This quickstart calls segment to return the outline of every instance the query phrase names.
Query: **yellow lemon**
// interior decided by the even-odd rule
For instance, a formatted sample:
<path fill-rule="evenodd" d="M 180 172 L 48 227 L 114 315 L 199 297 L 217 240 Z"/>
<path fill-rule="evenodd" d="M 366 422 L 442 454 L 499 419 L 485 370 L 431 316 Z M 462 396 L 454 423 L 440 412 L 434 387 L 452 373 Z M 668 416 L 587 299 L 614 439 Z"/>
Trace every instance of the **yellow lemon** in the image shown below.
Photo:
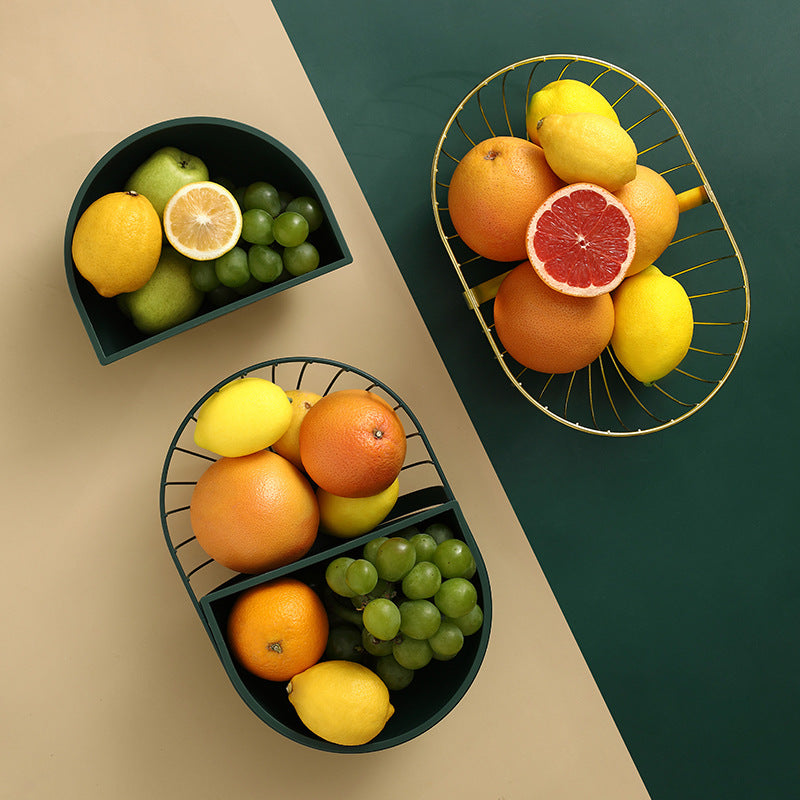
<path fill-rule="evenodd" d="M 548 84 L 533 94 L 529 101 L 526 114 L 527 133 L 534 143 L 539 144 L 537 125 L 542 118 L 551 114 L 567 114 L 583 112 L 591 112 L 605 116 L 619 124 L 619 120 L 615 110 L 606 98 L 592 86 L 581 81 L 570 79 L 559 79 Z"/>
<path fill-rule="evenodd" d="M 325 740 L 337 744 L 351 746 L 366 744 L 378 735 L 394 712 L 387 687 L 375 672 L 360 663 L 342 660 L 320 661 L 292 678 L 287 687 L 288 697 L 304 725 L 311 731 Z"/>
<path fill-rule="evenodd" d="M 211 181 L 198 181 L 184 186 L 176 191 L 167 202 L 163 215 L 164 232 L 171 245 L 182 254 L 194 260 L 213 260 L 232 249 L 238 242 L 242 228 L 242 215 L 240 207 L 230 191 L 219 184 Z"/>
<path fill-rule="evenodd" d="M 71 246 L 72 256 L 76 269 L 104 298 L 140 289 L 152 276 L 160 257 L 162 240 L 160 219 L 149 200 L 139 193 L 122 191 L 107 194 L 94 201 L 81 215 L 76 225 Z"/>
<path fill-rule="evenodd" d="M 274 451 L 288 460 L 298 469 L 303 470 L 299 447 L 299 436 L 300 426 L 308 411 L 322 396 L 313 392 L 296 389 L 290 389 L 285 392 L 292 405 L 292 416 L 288 430 L 271 446 Z"/>
<path fill-rule="evenodd" d="M 270 381 L 256 376 L 248 376 L 229 382 L 209 397 L 199 409 L 194 434 L 195 444 L 221 456 L 233 457 L 247 455 L 269 447 L 285 433 L 291 421 L 292 406 L 284 390 Z"/>
<path fill-rule="evenodd" d="M 649 385 L 662 378 L 678 366 L 687 354 L 693 334 L 693 313 L 691 303 L 682 285 L 675 279 L 665 275 L 653 264 L 627 279 L 612 293 L 615 316 L 615 323 L 611 343 L 616 358 L 630 374 L 645 385 Z"/>
<path fill-rule="evenodd" d="M 320 488 L 317 489 L 317 497 L 320 513 L 320 529 L 338 538 L 352 538 L 371 531 L 384 520 L 394 506 L 399 496 L 399 477 L 388 488 L 377 494 L 366 497 L 343 497 L 332 494 Z"/>
<path fill-rule="evenodd" d="M 590 182 L 614 192 L 636 177 L 637 150 L 633 139 L 618 123 L 603 115 L 588 112 L 569 114 L 550 114 L 537 123 L 540 144 L 548 164 L 554 173 L 566 183 Z"/>

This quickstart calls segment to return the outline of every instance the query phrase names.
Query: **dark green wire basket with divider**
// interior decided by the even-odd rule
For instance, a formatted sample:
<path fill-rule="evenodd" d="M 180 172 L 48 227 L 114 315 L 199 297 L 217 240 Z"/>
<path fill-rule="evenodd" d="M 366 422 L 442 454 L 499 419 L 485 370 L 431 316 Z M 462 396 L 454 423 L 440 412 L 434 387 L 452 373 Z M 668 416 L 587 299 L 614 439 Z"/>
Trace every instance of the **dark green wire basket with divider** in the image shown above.
<path fill-rule="evenodd" d="M 324 358 L 291 357 L 266 361 L 235 372 L 207 391 L 184 417 L 169 446 L 162 471 L 159 498 L 161 521 L 166 544 L 180 578 L 231 683 L 252 712 L 278 732 L 296 742 L 316 749 L 346 753 L 382 750 L 406 742 L 431 728 L 456 706 L 477 676 L 488 644 L 492 613 L 491 592 L 488 574 L 477 545 L 425 433 L 413 412 L 389 386 L 358 368 Z M 416 672 L 411 685 L 393 694 L 395 711 L 380 734 L 363 746 L 344 746 L 325 741 L 305 728 L 287 698 L 285 683 L 266 681 L 249 674 L 234 659 L 225 640 L 226 619 L 236 598 L 247 589 L 282 576 L 292 576 L 323 592 L 325 566 L 338 556 L 359 557 L 366 543 L 376 538 L 397 536 L 414 528 L 421 530 L 435 523 L 442 523 L 452 529 L 454 536 L 466 542 L 475 557 L 476 569 L 473 579 L 483 614 L 482 628 L 465 638 L 463 649 L 450 661 L 433 662 Z M 226 383 L 247 376 L 262 377 L 286 389 L 310 391 L 323 396 L 340 389 L 367 389 L 391 403 L 404 426 L 407 442 L 406 457 L 399 477 L 400 495 L 390 515 L 372 531 L 352 539 L 340 539 L 320 532 L 311 550 L 296 562 L 255 576 L 235 573 L 209 558 L 196 542 L 190 523 L 190 502 L 195 483 L 215 457 L 193 443 L 196 416 L 203 403 Z"/>
<path fill-rule="evenodd" d="M 487 337 L 487 357 L 493 357 L 514 388 L 549 417 L 573 429 L 594 434 L 623 437 L 665 430 L 702 409 L 726 382 L 738 360 L 746 338 L 750 313 L 749 282 L 742 257 L 720 206 L 680 124 L 663 101 L 648 86 L 627 71 L 603 61 L 575 55 L 546 55 L 523 60 L 500 69 L 473 88 L 459 103 L 448 120 L 436 146 L 431 173 L 431 196 L 436 227 L 457 275 L 466 305 Z M 505 350 L 493 327 L 493 300 L 511 264 L 487 260 L 468 248 L 454 229 L 447 210 L 447 192 L 451 176 L 461 158 L 478 142 L 497 135 L 527 137 L 525 113 L 531 95 L 552 81 L 569 77 L 591 85 L 607 98 L 637 145 L 638 162 L 661 174 L 677 194 L 681 211 L 676 236 L 656 263 L 661 272 L 675 278 L 684 286 L 693 307 L 694 329 L 690 350 L 682 363 L 667 376 L 648 387 L 638 382 L 616 361 L 611 345 L 589 366 L 572 373 L 551 375 L 533 371 L 516 362 Z"/>

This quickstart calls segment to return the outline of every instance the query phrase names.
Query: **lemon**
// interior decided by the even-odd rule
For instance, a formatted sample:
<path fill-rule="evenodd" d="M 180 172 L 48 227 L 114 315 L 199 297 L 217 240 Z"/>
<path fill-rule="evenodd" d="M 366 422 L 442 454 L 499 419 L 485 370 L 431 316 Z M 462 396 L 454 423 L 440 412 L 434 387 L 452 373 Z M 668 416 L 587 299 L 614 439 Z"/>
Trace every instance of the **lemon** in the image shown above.
<path fill-rule="evenodd" d="M 143 286 L 153 274 L 159 259 L 162 244 L 161 223 L 157 213 L 148 199 L 134 191 L 109 193 L 98 198 L 82 213 L 75 227 L 71 246 L 72 256 L 76 269 L 105 298 L 136 290 Z"/>
<path fill-rule="evenodd" d="M 539 138 L 547 163 L 555 174 L 567 183 L 587 182 L 596 184 L 612 192 L 616 191 L 636 177 L 637 152 L 635 143 L 629 134 L 616 122 L 603 115 L 589 112 L 569 114 L 551 114 L 537 122 Z"/>
<path fill-rule="evenodd" d="M 589 84 L 573 79 L 559 79 L 548 84 L 532 95 L 528 104 L 526 115 L 527 131 L 532 142 L 539 144 L 537 125 L 542 118 L 551 114 L 567 114 L 583 112 L 591 112 L 605 116 L 617 123 L 619 119 L 614 109 L 606 98 Z"/>
<path fill-rule="evenodd" d="M 176 250 L 189 258 L 202 261 L 216 259 L 233 248 L 239 240 L 242 228 L 242 212 L 231 192 L 221 185 L 211 181 L 198 181 L 184 186 L 176 191 L 167 202 L 163 215 L 164 232 L 168 240 Z"/>
<path fill-rule="evenodd" d="M 692 339 L 694 322 L 691 303 L 682 285 L 675 279 L 665 275 L 653 264 L 627 279 L 612 293 L 615 316 L 615 323 L 611 344 L 616 358 L 631 375 L 646 385 L 650 385 L 672 371 L 686 356 Z"/>
<path fill-rule="evenodd" d="M 384 520 L 396 503 L 399 493 L 399 477 L 388 488 L 377 494 L 366 497 L 343 497 L 331 494 L 320 488 L 316 489 L 320 515 L 320 526 L 323 531 L 338 538 L 352 538 L 371 531 Z"/>
<path fill-rule="evenodd" d="M 352 746 L 365 744 L 375 738 L 395 711 L 390 702 L 388 689 L 378 675 L 362 664 L 344 660 L 320 661 L 292 678 L 287 687 L 288 697 L 304 725 L 311 731 L 325 740 L 337 744 Z"/>
<path fill-rule="evenodd" d="M 292 414 L 292 406 L 284 390 L 270 381 L 254 376 L 246 376 L 226 384 L 208 398 L 199 409 L 194 434 L 195 444 L 221 456 L 235 457 L 250 454 L 269 447 L 285 433 L 289 426 Z"/>

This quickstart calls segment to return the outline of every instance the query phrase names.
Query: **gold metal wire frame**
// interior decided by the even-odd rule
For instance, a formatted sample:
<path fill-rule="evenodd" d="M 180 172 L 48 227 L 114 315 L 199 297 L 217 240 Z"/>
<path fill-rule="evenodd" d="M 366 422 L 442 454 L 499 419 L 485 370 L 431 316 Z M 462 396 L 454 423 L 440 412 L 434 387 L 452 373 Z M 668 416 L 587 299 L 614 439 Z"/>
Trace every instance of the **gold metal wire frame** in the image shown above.
<path fill-rule="evenodd" d="M 544 55 L 520 61 L 498 70 L 472 89 L 453 111 L 437 143 L 431 171 L 431 196 L 436 227 L 460 281 L 467 306 L 473 311 L 498 363 L 513 385 L 534 405 L 553 419 L 574 429 L 593 434 L 624 437 L 664 430 L 694 414 L 718 392 L 738 361 L 747 333 L 750 311 L 749 283 L 741 254 L 713 192 L 676 118 L 660 98 L 635 76 L 605 61 L 576 55 Z M 527 137 L 525 115 L 530 96 L 551 81 L 567 76 L 589 83 L 610 100 L 622 124 L 637 143 L 638 162 L 662 174 L 678 195 L 681 212 L 675 239 L 656 263 L 660 270 L 682 282 L 692 302 L 695 326 L 691 349 L 680 366 L 663 379 L 646 388 L 618 365 L 610 345 L 590 366 L 568 375 L 545 375 L 521 366 L 506 352 L 493 330 L 493 299 L 511 264 L 489 261 L 469 249 L 458 236 L 447 213 L 447 191 L 452 173 L 461 158 L 477 143 L 489 137 L 507 135 Z"/>

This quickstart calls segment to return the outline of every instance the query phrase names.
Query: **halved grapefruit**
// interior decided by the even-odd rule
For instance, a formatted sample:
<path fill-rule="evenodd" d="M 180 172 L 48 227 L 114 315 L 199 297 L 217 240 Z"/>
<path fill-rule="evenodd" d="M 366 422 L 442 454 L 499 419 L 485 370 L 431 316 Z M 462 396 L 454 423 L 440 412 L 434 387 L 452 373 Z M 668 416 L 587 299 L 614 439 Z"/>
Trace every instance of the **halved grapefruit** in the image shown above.
<path fill-rule="evenodd" d="M 620 284 L 634 255 L 636 239 L 633 218 L 622 203 L 608 191 L 597 185 L 588 183 L 573 183 L 553 192 L 536 211 L 528 226 L 526 243 L 529 260 L 542 280 L 554 290 L 573 296 L 589 297 L 610 292 Z"/>

